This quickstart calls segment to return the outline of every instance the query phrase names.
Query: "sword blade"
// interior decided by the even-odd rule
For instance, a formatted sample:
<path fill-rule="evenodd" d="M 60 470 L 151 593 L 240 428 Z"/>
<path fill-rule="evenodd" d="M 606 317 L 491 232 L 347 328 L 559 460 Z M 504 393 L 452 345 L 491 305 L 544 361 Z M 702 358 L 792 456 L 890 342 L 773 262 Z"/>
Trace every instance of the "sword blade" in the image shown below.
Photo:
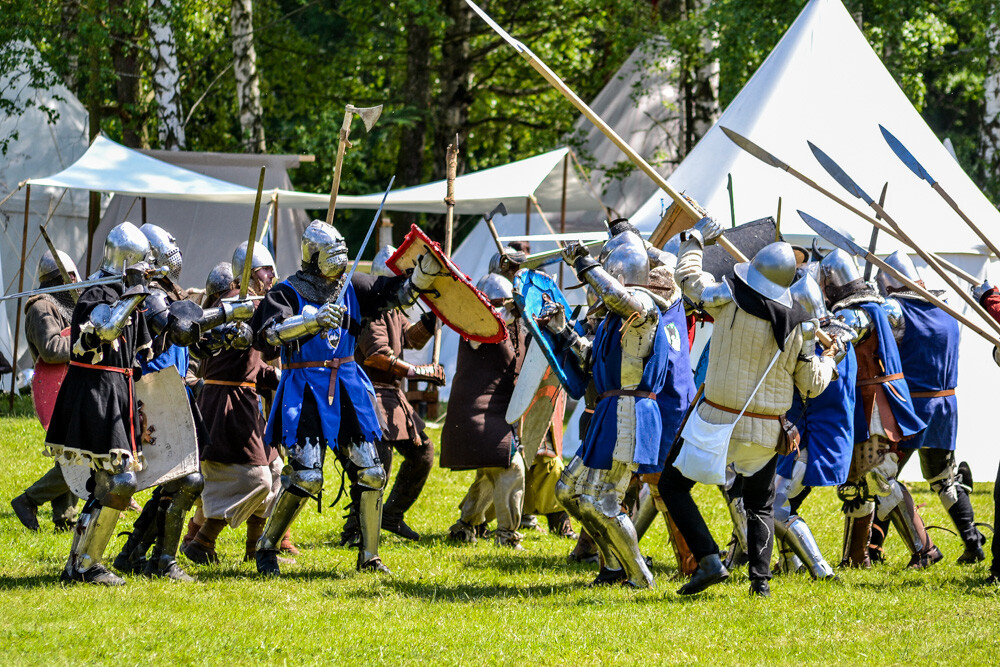
<path fill-rule="evenodd" d="M 890 132 L 883 126 L 879 123 L 879 127 L 884 139 L 894 153 L 913 173 L 933 186 L 937 182 L 916 159 L 908 149 Z"/>
<path fill-rule="evenodd" d="M 843 169 L 824 152 L 811 142 L 806 141 L 817 160 L 834 180 L 850 193 L 871 205 L 874 201 L 860 186 L 852 180 Z"/>
<path fill-rule="evenodd" d="M 39 225 L 39 231 L 50 251 L 57 266 L 64 283 L 69 285 L 72 281 L 68 271 L 63 263 L 59 254 L 43 225 Z M 75 304 L 79 300 L 79 293 L 75 290 L 71 290 L 70 294 Z"/>
<path fill-rule="evenodd" d="M 395 175 L 393 175 L 385 192 L 364 240 L 360 247 L 353 264 L 343 283 L 336 300 L 336 305 L 341 305 L 346 291 L 346 287 L 350 282 L 360 262 L 363 253 L 369 242 L 374 230 L 377 225 L 387 197 L 394 183 Z"/>
<path fill-rule="evenodd" d="M 22 292 L 0 296 L 0 301 L 22 298 L 40 294 L 49 294 L 72 290 L 83 290 L 93 286 L 107 284 L 118 283 L 122 281 L 124 277 L 116 275 L 68 284 L 39 288 Z"/>

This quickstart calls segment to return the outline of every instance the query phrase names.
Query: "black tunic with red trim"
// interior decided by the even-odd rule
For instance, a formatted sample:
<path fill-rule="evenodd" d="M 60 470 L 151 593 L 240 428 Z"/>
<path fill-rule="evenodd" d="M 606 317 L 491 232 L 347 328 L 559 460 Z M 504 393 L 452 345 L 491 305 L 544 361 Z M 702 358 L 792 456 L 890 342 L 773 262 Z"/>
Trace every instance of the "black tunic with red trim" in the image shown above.
<path fill-rule="evenodd" d="M 59 391 L 45 443 L 57 460 L 78 461 L 81 457 L 93 467 L 109 469 L 125 455 L 132 456 L 141 435 L 139 417 L 134 402 L 134 378 L 121 372 L 77 366 L 74 362 L 129 370 L 131 374 L 138 368 L 137 355 L 149 356 L 152 340 L 144 318 L 139 310 L 133 312 L 128 323 L 115 341 L 87 350 L 99 341 L 93 333 L 90 318 L 91 312 L 100 304 L 112 305 L 120 299 L 123 289 L 119 284 L 92 286 L 82 294 L 74 310 L 71 325 L 71 364 Z"/>

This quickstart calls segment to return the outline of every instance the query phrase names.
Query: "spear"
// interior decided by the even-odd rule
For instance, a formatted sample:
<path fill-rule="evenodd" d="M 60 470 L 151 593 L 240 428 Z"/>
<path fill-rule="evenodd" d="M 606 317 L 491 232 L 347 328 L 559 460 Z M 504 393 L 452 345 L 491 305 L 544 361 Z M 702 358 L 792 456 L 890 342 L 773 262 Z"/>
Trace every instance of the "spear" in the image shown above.
<path fill-rule="evenodd" d="M 890 274 L 911 290 L 967 326 L 973 331 L 989 342 L 1000 347 L 1000 339 L 985 332 L 979 326 L 943 301 L 875 255 L 850 240 L 847 235 L 824 223 L 799 209 L 798 213 L 803 220 L 814 232 L 834 245 L 855 257 L 860 257 Z"/>
<path fill-rule="evenodd" d="M 513 37 L 493 20 L 489 15 L 471 0 L 465 0 L 469 7 L 531 65 L 545 80 L 568 100 L 609 139 L 642 171 L 674 201 L 673 212 L 662 220 L 650 238 L 650 242 L 659 247 L 669 238 L 668 232 L 676 232 L 689 228 L 706 215 L 693 199 L 677 191 L 592 109 L 556 74 L 525 45 Z M 744 262 L 748 259 L 727 239 L 719 236 L 718 243 L 738 261 Z"/>
<path fill-rule="evenodd" d="M 727 137 L 743 150 L 768 165 L 785 171 L 802 182 L 876 227 L 881 231 L 902 242 L 906 243 L 893 229 L 883 222 L 865 213 L 843 199 L 832 193 L 815 182 L 749 139 L 726 127 L 720 126 Z M 941 266 L 971 284 L 978 286 L 982 281 L 946 260 L 935 255 Z"/>
<path fill-rule="evenodd" d="M 959 207 L 953 199 L 916 159 L 904 145 L 880 123 L 879 127 L 886 142 L 899 159 L 916 175 L 927 182 L 949 205 L 976 234 L 991 251 L 1000 259 L 1000 251 L 997 247 L 973 222 Z"/>
<path fill-rule="evenodd" d="M 843 187 L 850 193 L 866 202 L 897 233 L 902 241 L 913 248 L 922 259 L 937 272 L 956 293 L 1000 335 L 1000 326 L 970 294 L 959 286 L 951 276 L 941 269 L 936 259 L 916 244 L 904 233 L 896 222 L 855 182 L 848 176 L 846 172 L 825 153 L 811 142 L 807 142 L 814 155 L 827 172 Z"/>

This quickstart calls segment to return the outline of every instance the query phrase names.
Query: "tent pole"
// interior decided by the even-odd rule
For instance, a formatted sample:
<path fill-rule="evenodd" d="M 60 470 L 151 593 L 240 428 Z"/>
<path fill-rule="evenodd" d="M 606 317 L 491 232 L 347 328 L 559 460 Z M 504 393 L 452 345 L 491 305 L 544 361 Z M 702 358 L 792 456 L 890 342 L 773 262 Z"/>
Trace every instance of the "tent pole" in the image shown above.
<path fill-rule="evenodd" d="M 141 199 L 141 218 L 143 225 L 147 224 L 147 199 L 144 195 Z"/>
<path fill-rule="evenodd" d="M 538 203 L 534 195 L 530 195 L 530 202 L 534 207 L 545 226 L 550 234 L 556 234 L 555 230 L 547 218 L 545 214 Z"/>
<path fill-rule="evenodd" d="M 526 197 L 526 209 L 525 232 L 525 236 L 530 236 L 531 214 L 531 199 Z M 530 240 L 529 243 L 529 250 L 530 248 Z"/>
<path fill-rule="evenodd" d="M 19 297 L 16 302 L 16 320 L 14 337 L 12 345 L 13 349 L 11 363 L 12 369 L 9 402 L 9 412 L 13 414 L 17 374 L 20 330 L 22 310 L 22 301 Z M 26 259 L 26 239 L 28 231 L 30 200 L 30 183 L 25 190 L 25 197 L 20 264 L 18 283 L 18 292 L 23 292 L 24 274 Z"/>
<path fill-rule="evenodd" d="M 278 193 L 276 188 L 273 195 L 274 209 L 274 214 L 272 222 L 272 252 L 276 263 L 277 261 L 278 222 L 280 211 L 278 201 Z"/>
<path fill-rule="evenodd" d="M 88 224 L 87 247 L 86 270 L 88 276 L 91 272 L 91 260 L 93 249 L 94 236 L 100 221 L 99 217 L 100 205 L 100 193 L 90 190 L 89 195 Z"/>
<path fill-rule="evenodd" d="M 566 214 L 567 202 L 567 188 L 569 159 L 570 155 L 569 151 L 564 159 L 561 200 L 560 225 L 560 235 L 565 233 Z M 560 289 L 563 287 L 563 267 L 564 263 L 560 263 L 559 270 L 558 282 Z"/>
<path fill-rule="evenodd" d="M 23 181 L 18 184 L 17 188 L 3 198 L 0 202 L 0 207 L 1 207 L 22 188 L 26 185 L 26 181 Z"/>

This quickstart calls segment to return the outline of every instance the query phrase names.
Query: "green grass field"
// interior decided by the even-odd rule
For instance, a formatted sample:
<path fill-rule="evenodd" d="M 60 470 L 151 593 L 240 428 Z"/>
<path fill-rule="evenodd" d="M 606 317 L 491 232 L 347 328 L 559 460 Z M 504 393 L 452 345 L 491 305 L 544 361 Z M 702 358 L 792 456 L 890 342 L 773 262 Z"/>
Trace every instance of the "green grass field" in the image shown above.
<path fill-rule="evenodd" d="M 127 587 L 115 589 L 60 585 L 58 578 L 71 542 L 68 534 L 53 534 L 47 508 L 40 513 L 42 529 L 37 535 L 21 528 L 8 502 L 51 464 L 40 454 L 43 432 L 32 417 L 0 419 L 0 451 L 9 472 L 0 482 L 0 610 L 0 664 L 61 664 L 432 663 L 481 664 L 715 663 L 732 664 L 895 664 L 941 662 L 984 665 L 1000 661 L 1000 589 L 983 586 L 987 566 L 959 567 L 953 561 L 962 552 L 959 538 L 941 531 L 932 532 L 947 560 L 927 572 L 905 571 L 905 547 L 895 534 L 888 542 L 889 564 L 868 572 L 844 571 L 841 583 L 815 583 L 802 574 L 775 578 L 771 600 L 750 600 L 745 570 L 694 599 L 677 597 L 673 558 L 661 521 L 643 539 L 643 551 L 654 559 L 655 591 L 587 589 L 595 566 L 567 565 L 568 541 L 536 533 L 526 536 L 524 553 L 510 553 L 487 541 L 455 547 L 444 540 L 472 474 L 437 470 L 407 520 L 425 537 L 413 544 L 384 533 L 382 554 L 394 576 L 357 575 L 354 571 L 355 551 L 333 546 L 342 524 L 342 508 L 306 509 L 294 527 L 294 538 L 303 553 L 279 580 L 262 581 L 251 564 L 242 564 L 243 531 L 225 531 L 218 544 L 223 564 L 202 568 L 180 559 L 200 581 L 186 585 L 127 576 Z M 842 524 L 835 493 L 827 489 L 812 493 L 802 509 L 829 561 L 838 561 Z M 699 500 L 718 541 L 728 534 L 727 514 L 716 489 L 699 489 Z M 950 525 L 938 501 L 921 483 L 913 491 L 929 524 Z M 992 522 L 991 485 L 979 483 L 972 498 L 979 519 Z M 333 499 L 340 475 L 329 462 L 327 499 Z M 113 557 L 125 538 L 117 537 L 107 552 Z M 135 515 L 128 513 L 118 525 L 127 531 Z"/>

